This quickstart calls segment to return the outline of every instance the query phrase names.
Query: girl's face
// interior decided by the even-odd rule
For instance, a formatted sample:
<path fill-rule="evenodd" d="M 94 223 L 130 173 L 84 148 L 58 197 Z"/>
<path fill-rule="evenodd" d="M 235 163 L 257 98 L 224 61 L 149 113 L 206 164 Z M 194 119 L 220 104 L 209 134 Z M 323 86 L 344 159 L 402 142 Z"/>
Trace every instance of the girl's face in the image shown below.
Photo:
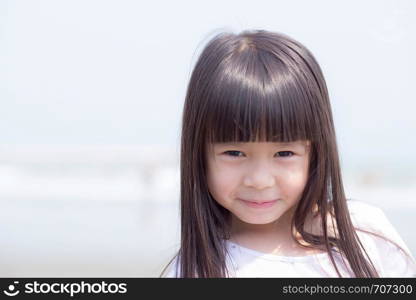
<path fill-rule="evenodd" d="M 307 140 L 288 143 L 256 142 L 246 143 L 216 143 L 207 153 L 207 175 L 209 191 L 216 201 L 243 222 L 251 224 L 267 224 L 277 220 L 298 202 L 307 182 L 310 151 L 310 144 Z"/>

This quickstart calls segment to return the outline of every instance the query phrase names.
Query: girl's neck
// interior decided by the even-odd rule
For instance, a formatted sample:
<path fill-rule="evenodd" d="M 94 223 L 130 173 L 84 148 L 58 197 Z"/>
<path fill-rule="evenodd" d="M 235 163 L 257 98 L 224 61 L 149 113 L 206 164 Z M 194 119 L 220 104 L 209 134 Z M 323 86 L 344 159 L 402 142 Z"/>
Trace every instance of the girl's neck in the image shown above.
<path fill-rule="evenodd" d="M 268 224 L 250 224 L 243 222 L 232 215 L 231 230 L 231 236 L 230 240 L 244 247 L 261 252 L 285 256 L 301 256 L 315 253 L 315 250 L 303 247 L 297 243 L 292 234 L 291 229 L 291 222 L 295 208 L 294 206 L 277 220 Z M 300 240 L 300 236 L 295 234 L 296 238 Z"/>

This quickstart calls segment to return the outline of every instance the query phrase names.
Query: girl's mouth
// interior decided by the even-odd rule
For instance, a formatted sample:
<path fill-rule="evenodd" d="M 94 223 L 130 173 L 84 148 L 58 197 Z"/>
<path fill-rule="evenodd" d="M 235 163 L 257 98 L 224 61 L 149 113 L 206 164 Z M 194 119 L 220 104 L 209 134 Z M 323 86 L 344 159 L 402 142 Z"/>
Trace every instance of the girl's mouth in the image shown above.
<path fill-rule="evenodd" d="M 240 200 L 246 205 L 250 207 L 257 208 L 267 208 L 273 206 L 277 201 L 277 200 L 257 202 L 258 201 L 251 201 L 247 200 L 239 199 Z"/>

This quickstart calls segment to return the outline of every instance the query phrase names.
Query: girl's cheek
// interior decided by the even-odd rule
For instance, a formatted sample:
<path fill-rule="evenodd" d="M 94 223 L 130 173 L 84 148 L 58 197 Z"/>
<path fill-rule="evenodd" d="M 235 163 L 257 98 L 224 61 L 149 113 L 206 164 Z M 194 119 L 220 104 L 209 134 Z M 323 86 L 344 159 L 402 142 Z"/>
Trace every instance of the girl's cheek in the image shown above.
<path fill-rule="evenodd" d="M 211 177 L 211 182 L 217 186 L 226 186 L 235 185 L 244 178 L 245 174 L 251 174 L 250 168 L 246 166 L 229 163 L 225 163 L 220 161 L 214 161 L 209 167 L 209 177 Z M 286 162 L 276 163 L 273 170 L 269 170 L 276 179 L 277 184 L 282 183 L 290 187 L 297 187 L 303 185 L 307 177 L 307 164 L 305 164 L 301 161 L 293 161 L 291 162 Z"/>
<path fill-rule="evenodd" d="M 222 185 L 223 182 L 228 180 L 232 177 L 234 173 L 228 168 L 226 168 L 217 162 L 211 162 L 211 163 L 208 167 L 208 173 L 207 171 L 208 176 L 208 180 L 212 186 L 217 187 L 218 185 Z"/>
<path fill-rule="evenodd" d="M 238 180 L 239 176 L 239 172 L 234 169 L 226 168 L 217 168 L 215 171 L 214 179 L 217 185 L 224 186 L 225 186 L 229 185 Z"/>
<path fill-rule="evenodd" d="M 295 170 L 291 170 L 290 172 L 286 172 L 284 176 L 281 180 L 280 182 L 282 183 L 282 188 L 294 195 L 296 195 L 302 192 L 306 184 L 307 178 L 307 172 L 304 172 L 306 171 L 302 169 L 299 169 Z"/>
<path fill-rule="evenodd" d="M 235 168 L 231 168 L 221 167 L 217 165 L 211 169 L 208 177 L 209 187 L 212 193 L 220 199 L 228 195 L 232 194 L 234 190 L 239 184 L 238 182 L 240 177 L 239 178 L 238 172 Z"/>

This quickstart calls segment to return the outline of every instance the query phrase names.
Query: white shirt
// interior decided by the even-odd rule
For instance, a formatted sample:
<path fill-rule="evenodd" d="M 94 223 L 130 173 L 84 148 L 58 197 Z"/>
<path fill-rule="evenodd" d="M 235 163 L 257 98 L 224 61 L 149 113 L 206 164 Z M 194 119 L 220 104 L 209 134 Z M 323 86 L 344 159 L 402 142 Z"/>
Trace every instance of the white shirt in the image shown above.
<path fill-rule="evenodd" d="M 226 239 L 226 246 L 229 253 L 227 257 L 227 267 L 231 277 L 338 277 L 335 269 L 327 252 L 304 256 L 283 256 L 261 252 L 241 246 Z M 394 244 L 386 240 L 364 232 L 357 230 L 357 234 L 371 259 L 380 277 L 416 277 L 416 263 L 412 255 L 410 259 Z M 410 251 L 404 242 L 381 209 L 375 206 L 362 201 L 354 200 L 348 200 L 347 202 L 352 221 L 355 227 L 377 233 L 394 241 L 399 245 L 410 255 Z M 337 266 L 343 277 L 356 277 L 342 262 L 341 256 L 337 253 L 333 252 Z M 174 263 L 165 277 L 176 277 L 174 272 L 177 265 L 177 261 L 175 257 Z"/>

